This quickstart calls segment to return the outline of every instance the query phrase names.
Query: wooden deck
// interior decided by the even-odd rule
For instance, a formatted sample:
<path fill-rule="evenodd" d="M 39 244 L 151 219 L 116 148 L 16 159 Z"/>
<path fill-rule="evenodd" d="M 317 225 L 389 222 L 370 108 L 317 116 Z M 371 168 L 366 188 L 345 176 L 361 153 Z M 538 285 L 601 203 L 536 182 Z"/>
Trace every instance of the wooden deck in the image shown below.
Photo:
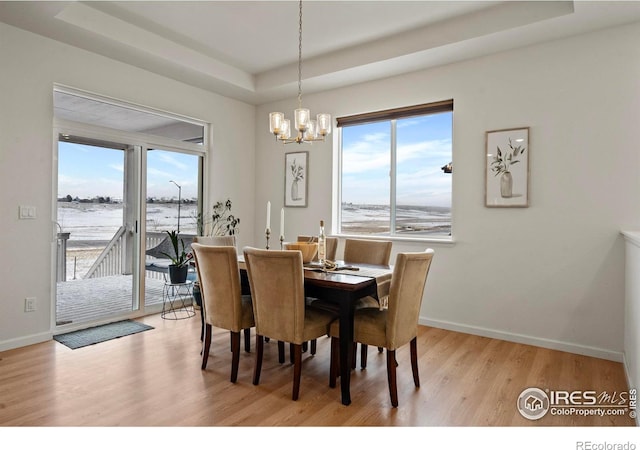
<path fill-rule="evenodd" d="M 57 282 L 56 321 L 58 325 L 81 322 L 89 322 L 104 317 L 122 315 L 132 311 L 132 275 L 116 275 L 104 277 Z M 146 306 L 162 304 L 164 281 L 148 277 L 145 279 L 146 295 L 144 301 Z"/>

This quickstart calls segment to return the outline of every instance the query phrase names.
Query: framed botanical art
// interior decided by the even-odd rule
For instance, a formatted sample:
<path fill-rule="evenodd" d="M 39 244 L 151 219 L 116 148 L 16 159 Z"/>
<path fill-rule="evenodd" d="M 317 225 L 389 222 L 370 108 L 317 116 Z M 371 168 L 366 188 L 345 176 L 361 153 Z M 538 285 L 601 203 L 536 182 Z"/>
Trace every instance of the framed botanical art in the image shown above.
<path fill-rule="evenodd" d="M 486 131 L 486 138 L 485 197 L 485 207 L 528 207 L 529 173 L 529 127 Z"/>
<path fill-rule="evenodd" d="M 301 152 L 285 153 L 285 175 L 284 206 L 289 207 L 307 207 L 308 181 L 308 150 Z"/>

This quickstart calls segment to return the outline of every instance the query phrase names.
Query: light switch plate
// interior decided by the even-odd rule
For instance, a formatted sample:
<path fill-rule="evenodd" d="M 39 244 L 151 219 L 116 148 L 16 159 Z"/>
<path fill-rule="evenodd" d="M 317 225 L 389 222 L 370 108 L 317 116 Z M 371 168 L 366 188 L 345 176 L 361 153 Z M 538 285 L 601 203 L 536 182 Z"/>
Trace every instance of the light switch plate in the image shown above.
<path fill-rule="evenodd" d="M 19 219 L 35 219 L 36 217 L 36 208 L 35 206 L 31 206 L 21 205 L 19 208 Z"/>
<path fill-rule="evenodd" d="M 36 311 L 36 298 L 34 297 L 27 297 L 25 300 L 25 312 L 32 312 Z"/>

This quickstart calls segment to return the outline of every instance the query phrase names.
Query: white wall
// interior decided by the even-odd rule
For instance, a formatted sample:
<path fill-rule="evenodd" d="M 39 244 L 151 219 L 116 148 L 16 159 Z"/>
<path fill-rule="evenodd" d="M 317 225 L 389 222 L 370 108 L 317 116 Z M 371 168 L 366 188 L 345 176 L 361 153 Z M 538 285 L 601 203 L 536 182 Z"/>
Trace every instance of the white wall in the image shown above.
<path fill-rule="evenodd" d="M 640 24 L 611 29 L 328 92 L 303 96 L 303 104 L 314 112 L 327 112 L 338 116 L 454 98 L 454 157 L 453 245 L 395 242 L 392 260 L 398 251 L 420 250 L 429 245 L 436 250 L 421 313 L 422 323 L 617 360 L 622 360 L 624 317 L 624 247 L 620 229 L 640 227 L 640 153 L 637 148 L 637 133 L 640 116 Z M 332 218 L 332 144 L 297 147 L 277 145 L 267 129 L 267 114 L 276 109 L 290 115 L 297 103 L 293 100 L 264 105 L 257 109 L 256 154 L 256 239 L 263 239 L 264 204 L 269 200 L 278 212 L 283 202 L 283 153 L 302 149 L 310 151 L 309 208 L 286 208 L 287 237 L 317 232 L 318 220 Z M 530 126 L 530 207 L 525 209 L 484 208 L 485 130 Z"/>
<path fill-rule="evenodd" d="M 208 191 L 210 203 L 230 197 L 233 201 L 234 211 L 242 220 L 238 244 L 245 245 L 251 242 L 254 206 L 254 135 L 245 131 L 254 127 L 255 107 L 199 89 L 75 48 L 0 23 L 0 150 L 0 190 L 2 197 L 0 204 L 0 254 L 2 258 L 2 288 L 0 292 L 0 350 L 49 339 L 51 335 L 52 285 L 51 281 L 52 221 L 52 184 L 54 167 L 52 122 L 53 118 L 52 90 L 54 82 L 147 106 L 200 119 L 213 124 L 213 152 L 208 161 L 210 180 Z M 37 220 L 18 220 L 18 205 L 31 205 L 37 207 Z M 24 297 L 37 297 L 38 310 L 33 313 L 24 313 Z"/>

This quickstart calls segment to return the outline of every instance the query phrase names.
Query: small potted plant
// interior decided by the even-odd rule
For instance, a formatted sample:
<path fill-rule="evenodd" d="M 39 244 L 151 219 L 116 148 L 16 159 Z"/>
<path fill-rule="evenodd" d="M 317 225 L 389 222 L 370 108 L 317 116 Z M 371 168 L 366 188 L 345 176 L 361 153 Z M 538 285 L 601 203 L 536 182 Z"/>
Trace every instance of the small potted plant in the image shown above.
<path fill-rule="evenodd" d="M 187 253 L 185 247 L 183 239 L 179 237 L 177 231 L 173 230 L 171 231 L 166 231 L 169 237 L 174 251 L 173 255 L 166 253 L 162 253 L 169 258 L 172 262 L 169 266 L 169 276 L 172 284 L 180 284 L 186 282 L 188 270 L 188 264 L 192 257 L 191 253 Z"/>

